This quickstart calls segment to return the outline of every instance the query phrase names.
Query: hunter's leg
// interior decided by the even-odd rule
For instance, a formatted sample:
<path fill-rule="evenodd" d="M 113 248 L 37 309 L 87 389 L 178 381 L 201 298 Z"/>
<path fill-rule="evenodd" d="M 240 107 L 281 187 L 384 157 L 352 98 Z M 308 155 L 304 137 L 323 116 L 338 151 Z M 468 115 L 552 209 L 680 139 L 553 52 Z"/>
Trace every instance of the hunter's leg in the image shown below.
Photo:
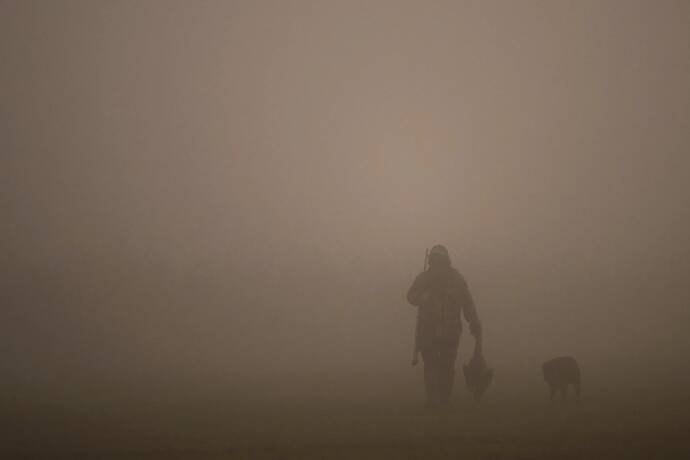
<path fill-rule="evenodd" d="M 438 373 L 438 367 L 439 355 L 437 349 L 426 349 L 422 351 L 422 356 L 424 368 L 424 377 L 426 401 L 426 407 L 432 407 L 437 406 L 439 402 Z"/>
<path fill-rule="evenodd" d="M 442 348 L 440 353 L 439 368 L 439 391 L 440 403 L 447 406 L 450 402 L 454 382 L 455 370 L 455 363 L 457 355 L 458 343 L 454 341 Z"/>

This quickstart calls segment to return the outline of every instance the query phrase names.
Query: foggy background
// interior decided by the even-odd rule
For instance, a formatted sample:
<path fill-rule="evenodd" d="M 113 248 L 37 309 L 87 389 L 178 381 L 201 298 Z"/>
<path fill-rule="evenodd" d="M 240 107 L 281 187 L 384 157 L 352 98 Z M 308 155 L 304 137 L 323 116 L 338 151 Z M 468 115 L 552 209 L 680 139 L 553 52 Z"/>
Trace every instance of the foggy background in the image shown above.
<path fill-rule="evenodd" d="M 454 265 L 467 279 L 485 329 L 485 352 L 497 378 L 486 398 L 522 387 L 515 397 L 547 398 L 539 365 L 557 355 L 577 356 L 583 369 L 584 397 L 596 391 L 612 394 L 620 383 L 637 396 L 687 393 L 690 251 L 690 3 L 685 1 L 360 2 L 8 1 L 0 1 L 0 188 L 2 201 L 0 347 L 3 399 L 21 408 L 44 404 L 69 410 L 79 403 L 98 407 L 126 400 L 178 403 L 242 401 L 248 403 L 375 399 L 390 392 L 410 407 L 422 399 L 421 369 L 409 367 L 415 312 L 404 300 L 407 289 L 422 267 L 425 248 L 441 242 L 449 248 Z M 465 327 L 458 364 L 468 361 L 473 344 Z M 467 398 L 459 380 L 455 398 Z"/>

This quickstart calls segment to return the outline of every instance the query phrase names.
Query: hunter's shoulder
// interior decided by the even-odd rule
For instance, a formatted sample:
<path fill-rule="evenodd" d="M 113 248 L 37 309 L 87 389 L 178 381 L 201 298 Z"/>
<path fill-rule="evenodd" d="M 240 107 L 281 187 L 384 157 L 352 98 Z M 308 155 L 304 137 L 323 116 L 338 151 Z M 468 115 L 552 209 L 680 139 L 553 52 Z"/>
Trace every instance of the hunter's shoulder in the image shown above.
<path fill-rule="evenodd" d="M 457 282 L 465 285 L 467 284 L 465 278 L 457 269 L 451 267 L 451 271 L 453 279 Z"/>
<path fill-rule="evenodd" d="M 428 280 L 429 278 L 429 271 L 421 271 L 415 278 L 415 282 L 424 282 Z"/>

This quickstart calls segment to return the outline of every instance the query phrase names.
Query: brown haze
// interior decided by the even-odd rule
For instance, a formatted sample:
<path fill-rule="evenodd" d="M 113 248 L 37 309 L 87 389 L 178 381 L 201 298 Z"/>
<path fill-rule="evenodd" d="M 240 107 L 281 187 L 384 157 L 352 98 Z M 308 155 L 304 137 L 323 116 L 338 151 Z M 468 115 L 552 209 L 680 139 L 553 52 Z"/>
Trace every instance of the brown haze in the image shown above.
<path fill-rule="evenodd" d="M 438 442 L 463 443 L 448 426 L 424 426 L 423 415 L 415 415 L 422 396 L 420 368 L 410 368 L 414 313 L 404 293 L 422 267 L 424 250 L 437 242 L 448 246 L 454 264 L 466 276 L 485 328 L 485 353 L 497 376 L 482 405 L 473 408 L 461 383 L 456 382 L 455 399 L 467 429 L 484 426 L 506 449 L 526 447 L 507 435 L 501 438 L 506 421 L 536 411 L 543 417 L 534 426 L 563 426 L 617 447 L 650 431 L 649 442 L 687 429 L 690 409 L 690 1 L 0 1 L 0 358 L 4 425 L 12 427 L 12 450 L 41 448 L 43 452 L 191 449 L 269 456 L 249 440 L 304 439 L 322 455 L 340 447 L 382 448 L 375 439 L 398 439 L 399 449 L 426 459 L 433 454 L 419 450 Z M 578 357 L 585 378 L 581 413 L 548 413 L 540 363 L 558 354 Z M 653 417 L 654 422 L 607 435 L 612 428 L 601 420 Z M 575 441 L 553 447 L 549 435 L 524 435 L 553 448 L 588 457 Z M 467 361 L 473 341 L 463 335 L 459 362 Z"/>

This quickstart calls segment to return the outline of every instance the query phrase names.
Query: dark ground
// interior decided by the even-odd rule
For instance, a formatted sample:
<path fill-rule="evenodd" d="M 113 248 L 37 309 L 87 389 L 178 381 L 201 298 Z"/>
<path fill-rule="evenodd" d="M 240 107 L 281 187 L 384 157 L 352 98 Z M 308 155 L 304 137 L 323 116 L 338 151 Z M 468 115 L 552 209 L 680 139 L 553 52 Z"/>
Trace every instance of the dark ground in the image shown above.
<path fill-rule="evenodd" d="M 591 395 L 580 405 L 551 406 L 535 393 L 490 395 L 477 405 L 459 391 L 454 411 L 446 414 L 427 414 L 412 401 L 373 395 L 354 402 L 329 402 L 324 398 L 303 399 L 312 403 L 251 401 L 236 403 L 216 401 L 137 404 L 136 408 L 125 403 L 115 406 L 93 405 L 88 410 L 82 405 L 37 404 L 30 410 L 27 405 L 7 411 L 3 430 L 11 436 L 2 449 L 2 458 L 97 458 L 112 459 L 147 458 L 193 459 L 197 458 L 320 459 L 425 459 L 448 458 L 486 459 L 690 458 L 690 414 L 688 400 L 664 394 L 648 397 Z"/>

